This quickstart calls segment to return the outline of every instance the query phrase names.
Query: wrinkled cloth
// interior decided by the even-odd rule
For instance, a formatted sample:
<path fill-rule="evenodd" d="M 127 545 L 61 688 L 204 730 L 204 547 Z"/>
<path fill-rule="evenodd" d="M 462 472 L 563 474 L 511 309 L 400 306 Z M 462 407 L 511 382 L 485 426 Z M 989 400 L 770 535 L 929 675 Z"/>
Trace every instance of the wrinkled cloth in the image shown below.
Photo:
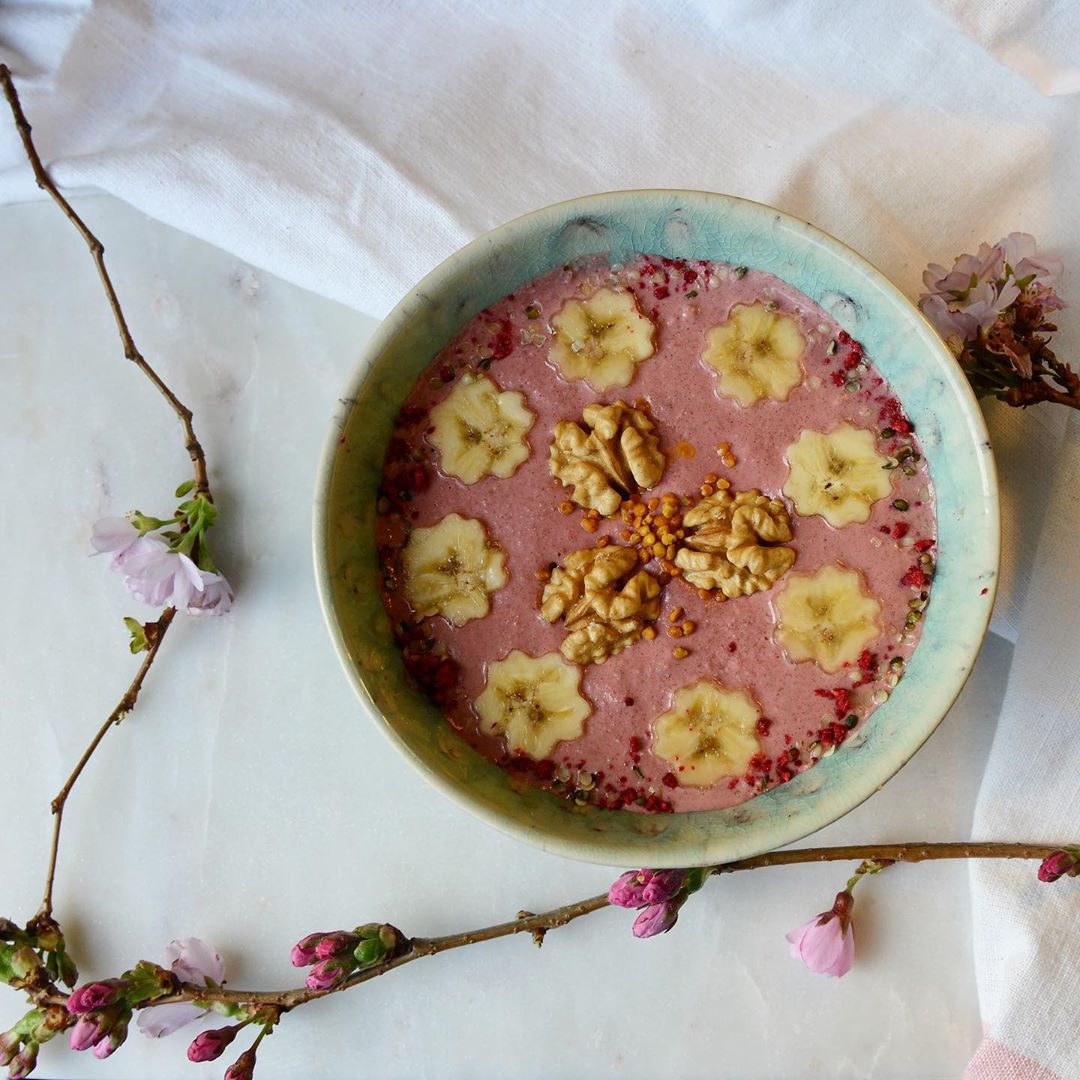
<path fill-rule="evenodd" d="M 914 298 L 923 268 L 1015 230 L 1029 231 L 1066 261 L 1059 353 L 1080 358 L 1080 7 L 1073 3 L 968 0 L 718 4 L 369 2 L 364 4 L 238 0 L 118 0 L 99 4 L 25 2 L 0 8 L 0 55 L 15 71 L 42 153 L 59 183 L 71 191 L 103 190 L 275 274 L 376 316 L 383 316 L 419 277 L 479 232 L 536 207 L 584 193 L 630 187 L 685 187 L 722 191 L 771 203 L 822 226 L 866 255 Z M 1021 415 L 993 405 L 988 410 L 1002 477 L 1004 525 L 1001 585 L 993 629 L 1016 642 L 1014 663 L 976 814 L 976 836 L 1076 841 L 1080 656 L 1080 425 L 1062 409 L 1043 406 Z M 1080 1077 L 1074 1005 L 1080 985 L 1080 953 L 1071 934 L 1080 899 L 1071 881 L 1040 886 L 1030 866 L 987 864 L 971 868 L 977 971 L 988 1040 L 971 1065 L 972 1077 Z M 12 128 L 0 123 L 0 203 L 39 197 Z"/>

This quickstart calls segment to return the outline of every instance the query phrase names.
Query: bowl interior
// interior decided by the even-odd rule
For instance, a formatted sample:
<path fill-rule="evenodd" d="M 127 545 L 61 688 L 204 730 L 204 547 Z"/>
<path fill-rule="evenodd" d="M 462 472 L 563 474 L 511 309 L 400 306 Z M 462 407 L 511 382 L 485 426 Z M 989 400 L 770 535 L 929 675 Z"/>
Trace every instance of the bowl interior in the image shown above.
<path fill-rule="evenodd" d="M 491 824 L 553 852 L 612 865 L 691 866 L 744 858 L 796 840 L 835 820 L 882 786 L 919 749 L 949 709 L 971 669 L 988 622 L 996 584 L 999 532 L 995 471 L 984 423 L 965 379 L 939 338 L 905 297 L 861 257 L 818 229 L 766 206 L 722 195 L 680 191 L 644 191 L 599 195 L 550 207 L 504 225 L 467 246 L 431 273 L 398 305 L 377 332 L 343 393 L 328 439 L 316 495 L 314 534 L 317 579 L 327 621 L 347 673 L 379 724 L 423 773 L 446 794 Z M 418 375 L 452 336 L 478 312 L 531 279 L 575 258 L 602 253 L 622 262 L 638 253 L 745 264 L 788 281 L 832 314 L 860 342 L 899 396 L 922 441 L 937 494 L 939 564 L 919 646 L 893 695 L 842 748 L 790 782 L 726 811 L 655 815 L 577 807 L 520 782 L 471 749 L 444 723 L 437 709 L 409 684 L 379 597 L 373 526 L 383 456 L 397 412 Z"/>

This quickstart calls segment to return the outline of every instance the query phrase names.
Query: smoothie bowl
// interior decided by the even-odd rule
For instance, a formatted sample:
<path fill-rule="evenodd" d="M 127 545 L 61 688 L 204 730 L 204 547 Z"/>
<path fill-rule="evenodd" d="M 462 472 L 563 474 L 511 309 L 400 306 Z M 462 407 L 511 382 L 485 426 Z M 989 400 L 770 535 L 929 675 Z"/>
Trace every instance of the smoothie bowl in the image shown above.
<path fill-rule="evenodd" d="M 992 458 L 981 416 L 958 365 L 916 309 L 881 275 L 838 241 L 771 208 L 720 195 L 677 190 L 605 194 L 558 205 L 506 224 L 467 246 L 422 281 L 380 327 L 345 391 L 327 443 L 316 498 L 314 541 L 320 598 L 344 668 L 383 729 L 434 784 L 487 822 L 551 851 L 612 865 L 683 866 L 729 861 L 781 846 L 832 822 L 884 784 L 934 731 L 964 684 L 986 629 L 997 580 L 998 510 Z"/>

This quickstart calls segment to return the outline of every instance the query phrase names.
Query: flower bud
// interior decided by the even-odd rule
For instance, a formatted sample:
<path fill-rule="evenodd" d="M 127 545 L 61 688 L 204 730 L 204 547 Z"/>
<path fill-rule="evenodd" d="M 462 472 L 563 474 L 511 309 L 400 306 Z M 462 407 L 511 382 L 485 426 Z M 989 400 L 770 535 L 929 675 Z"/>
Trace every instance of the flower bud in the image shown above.
<path fill-rule="evenodd" d="M 38 1053 L 38 1046 L 37 1042 L 29 1041 L 9 1064 L 9 1080 L 24 1080 L 30 1073 L 36 1065 Z"/>
<path fill-rule="evenodd" d="M 305 983 L 311 990 L 327 990 L 342 981 L 351 973 L 354 965 L 351 957 L 338 956 L 316 963 L 309 972 Z"/>
<path fill-rule="evenodd" d="M 637 908 L 644 905 L 643 892 L 645 881 L 643 871 L 629 871 L 621 875 L 611 886 L 608 893 L 608 900 L 613 905 L 628 908 Z"/>
<path fill-rule="evenodd" d="M 35 1009 L 25 1015 L 17 1027 L 23 1032 L 26 1039 L 41 1043 L 48 1041 L 52 1038 L 56 1031 L 64 1026 L 63 1021 L 58 1028 L 49 1021 L 55 1021 L 56 1012 L 66 1013 L 66 1010 L 50 1008 L 48 1016 L 44 1010 Z"/>
<path fill-rule="evenodd" d="M 69 1044 L 71 1049 L 77 1051 L 83 1051 L 91 1048 L 104 1038 L 107 1031 L 107 1022 L 103 1013 L 93 1012 L 81 1016 L 72 1029 L 69 1036 Z"/>
<path fill-rule="evenodd" d="M 361 941 L 354 950 L 353 955 L 359 967 L 364 968 L 370 967 L 379 962 L 384 958 L 388 951 L 380 937 L 373 937 Z"/>
<path fill-rule="evenodd" d="M 39 1022 L 34 1025 L 31 1035 L 36 1042 L 42 1043 L 47 1041 L 67 1027 L 69 1016 L 67 1009 L 62 1006 L 53 1005 L 46 1008 Z"/>
<path fill-rule="evenodd" d="M 57 958 L 57 967 L 59 975 L 59 980 L 64 986 L 74 987 L 78 979 L 78 970 L 71 956 L 65 950 L 60 950 L 55 954 Z"/>
<path fill-rule="evenodd" d="M 33 919 L 27 926 L 27 932 L 36 939 L 38 947 L 47 952 L 54 952 L 64 947 L 64 938 L 57 923 L 51 917 L 41 914 Z"/>
<path fill-rule="evenodd" d="M 130 1011 L 120 1016 L 104 1038 L 95 1045 L 93 1051 L 95 1057 L 102 1060 L 110 1056 L 126 1040 L 130 1016 Z"/>
<path fill-rule="evenodd" d="M 678 896 L 683 887 L 686 877 L 685 871 L 680 870 L 666 870 L 645 872 L 648 878 L 642 890 L 642 898 L 647 905 L 667 902 Z"/>
<path fill-rule="evenodd" d="M 635 919 L 632 929 L 634 936 L 638 938 L 648 938 L 668 931 L 676 924 L 680 904 L 673 902 L 666 902 L 645 907 Z"/>
<path fill-rule="evenodd" d="M 0 1067 L 7 1066 L 15 1056 L 17 1054 L 22 1041 L 20 1035 L 13 1030 L 8 1030 L 0 1034 Z"/>
<path fill-rule="evenodd" d="M 343 931 L 338 931 L 325 935 L 315 948 L 316 958 L 320 960 L 328 959 L 340 953 L 344 953 L 354 950 L 359 940 L 356 934 Z"/>
<path fill-rule="evenodd" d="M 187 1054 L 189 1060 L 193 1062 L 203 1062 L 215 1060 L 220 1057 L 236 1037 L 241 1029 L 239 1024 L 218 1029 L 204 1031 L 197 1036 L 188 1047 Z"/>
<path fill-rule="evenodd" d="M 37 971 L 41 966 L 40 958 L 31 946 L 23 945 L 13 951 L 9 957 L 8 962 L 15 976 L 19 979 L 23 979 Z"/>
<path fill-rule="evenodd" d="M 252 1080 L 256 1059 L 255 1050 L 249 1049 L 242 1054 L 226 1071 L 223 1080 Z"/>
<path fill-rule="evenodd" d="M 303 967 L 312 964 L 316 959 L 316 952 L 319 942 L 327 935 L 323 932 L 316 932 L 308 935 L 300 940 L 292 949 L 291 958 L 292 964 L 297 967 Z"/>
<path fill-rule="evenodd" d="M 405 938 L 396 927 L 388 924 L 383 924 L 379 930 L 378 939 L 382 943 L 386 953 L 396 953 L 403 942 Z"/>
<path fill-rule="evenodd" d="M 1053 852 L 1041 862 L 1038 872 L 1039 881 L 1050 883 L 1056 881 L 1063 876 L 1076 876 L 1080 871 L 1080 848 L 1069 848 Z"/>
<path fill-rule="evenodd" d="M 101 1009 L 115 1002 L 121 995 L 126 985 L 126 980 L 112 979 L 87 984 L 74 990 L 68 999 L 67 1006 L 69 1012 L 78 1015 Z"/>

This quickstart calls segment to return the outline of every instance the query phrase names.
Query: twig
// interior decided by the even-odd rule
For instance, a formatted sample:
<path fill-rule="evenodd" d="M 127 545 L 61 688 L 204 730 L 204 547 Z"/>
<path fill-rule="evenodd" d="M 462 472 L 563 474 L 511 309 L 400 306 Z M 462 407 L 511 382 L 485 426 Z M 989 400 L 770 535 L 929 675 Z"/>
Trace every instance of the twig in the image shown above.
<path fill-rule="evenodd" d="M 541 913 L 479 929 L 439 937 L 410 939 L 403 953 L 373 967 L 357 972 L 335 986 L 320 991 L 304 987 L 278 991 L 233 990 L 185 984 L 175 993 L 159 998 L 143 1007 L 186 1001 L 240 1005 L 273 1005 L 285 1012 L 311 1001 L 350 989 L 414 961 L 451 950 L 522 933 L 548 932 L 610 905 L 606 895 L 599 895 Z M 955 843 L 910 843 L 808 848 L 773 852 L 715 867 L 712 875 L 773 867 L 819 862 L 873 860 L 911 863 L 947 859 L 1043 859 L 1064 845 L 983 842 L 959 842 Z M 44 999 L 52 1003 L 62 1004 L 63 997 Z"/>
<path fill-rule="evenodd" d="M 195 492 L 212 501 L 204 452 L 194 432 L 192 411 L 182 403 L 152 368 L 136 347 L 104 260 L 104 247 L 54 184 L 43 164 L 33 143 L 30 125 L 24 113 L 8 67 L 0 63 L 0 82 L 7 100 L 38 187 L 47 192 L 76 228 L 86 243 L 93 258 L 115 320 L 125 356 L 141 370 L 163 396 L 179 419 L 184 429 L 185 445 L 194 469 Z"/>
<path fill-rule="evenodd" d="M 134 708 L 145 678 L 158 653 L 163 639 L 176 614 L 176 608 L 165 609 L 155 623 L 146 624 L 148 647 L 144 658 L 133 680 L 118 703 L 93 738 L 57 795 L 52 801 L 53 827 L 45 889 L 39 913 L 49 918 L 52 913 L 53 893 L 61 828 L 64 810 L 68 796 L 85 767 L 110 728 L 120 723 Z"/>
<path fill-rule="evenodd" d="M 165 399 L 181 422 L 185 438 L 185 446 L 193 466 L 196 492 L 212 503 L 205 454 L 194 432 L 192 411 L 182 403 L 148 363 L 136 346 L 104 260 L 104 246 L 57 188 L 43 165 L 32 138 L 32 130 L 23 110 L 8 67 L 0 63 L 0 81 L 38 187 L 47 192 L 76 228 L 89 248 L 113 314 L 125 356 L 139 368 Z M 110 727 L 120 722 L 133 708 L 145 677 L 156 656 L 162 640 L 176 613 L 174 608 L 166 608 L 155 623 L 147 624 L 147 653 L 133 681 L 119 703 L 101 727 L 51 805 L 54 820 L 45 890 L 39 914 L 51 917 L 60 832 L 66 800 L 83 770 Z"/>

